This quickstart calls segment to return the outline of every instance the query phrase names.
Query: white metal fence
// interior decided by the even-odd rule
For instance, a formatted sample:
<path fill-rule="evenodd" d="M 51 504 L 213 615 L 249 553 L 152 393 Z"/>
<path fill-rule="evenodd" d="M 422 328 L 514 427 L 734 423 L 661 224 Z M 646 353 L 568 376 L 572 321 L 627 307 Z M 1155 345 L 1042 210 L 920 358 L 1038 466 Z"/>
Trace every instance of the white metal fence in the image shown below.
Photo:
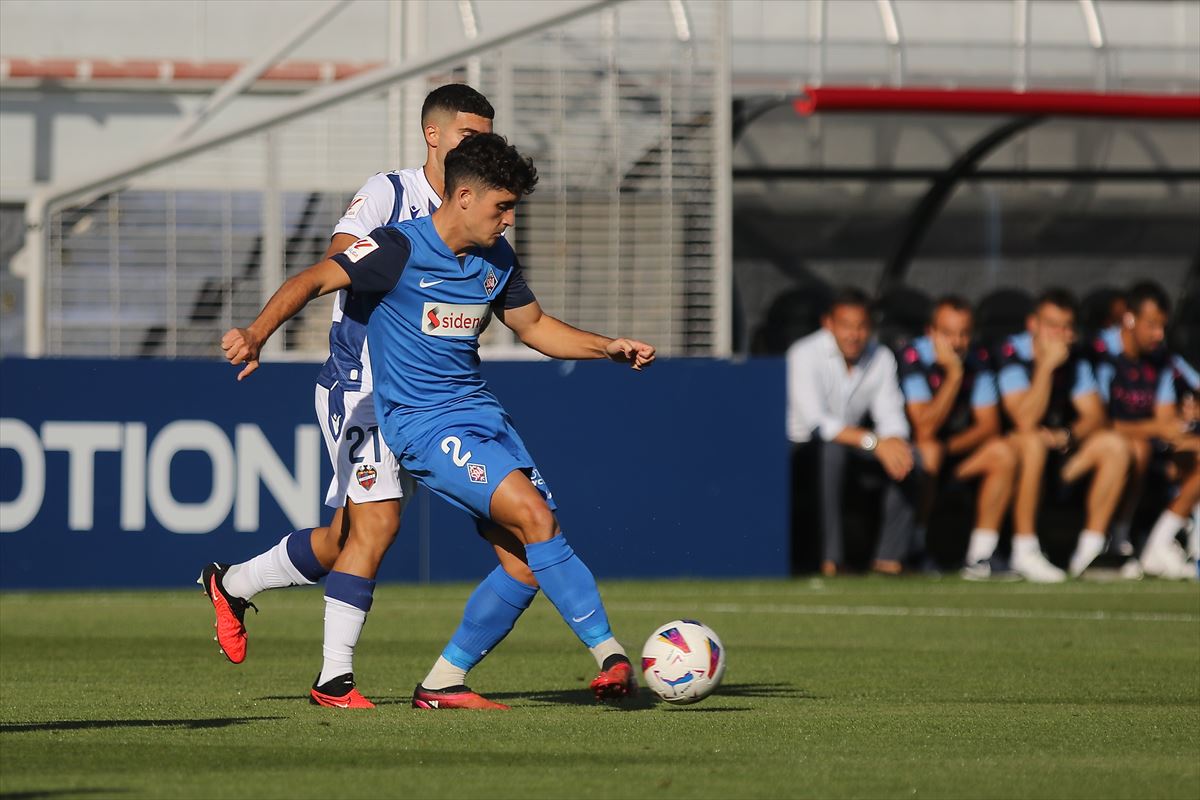
<path fill-rule="evenodd" d="M 669 355 L 718 355 L 728 352 L 729 330 L 728 183 L 728 49 L 722 36 L 724 4 L 693 4 L 682 28 L 669 3 L 645 0 L 620 4 L 476 55 L 459 66 L 423 76 L 413 94 L 470 75 L 497 109 L 496 128 L 536 161 L 541 179 L 536 192 L 520 207 L 513 239 L 535 293 L 547 310 L 579 326 L 647 339 Z M 377 90 L 139 175 L 123 187 L 90 202 L 57 208 L 46 219 L 45 350 L 46 355 L 216 357 L 222 330 L 249 321 L 281 280 L 318 259 L 347 200 L 370 174 L 404 165 L 393 163 L 396 102 Z M 273 356 L 320 360 L 326 352 L 329 304 L 321 301 L 287 326 L 276 341 Z M 502 331 L 490 331 L 484 354 L 518 354 Z M 419 124 L 411 118 L 401 135 L 419 140 Z"/>

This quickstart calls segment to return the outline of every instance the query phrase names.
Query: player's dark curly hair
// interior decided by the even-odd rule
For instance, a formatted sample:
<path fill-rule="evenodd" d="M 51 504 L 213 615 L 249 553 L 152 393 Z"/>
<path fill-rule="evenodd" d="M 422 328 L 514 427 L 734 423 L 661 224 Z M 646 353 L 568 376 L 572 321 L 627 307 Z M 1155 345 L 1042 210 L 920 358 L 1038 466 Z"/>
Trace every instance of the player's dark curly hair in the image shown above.
<path fill-rule="evenodd" d="M 449 197 L 453 191 L 462 185 L 471 183 L 489 188 L 511 191 L 519 197 L 532 193 L 538 180 L 537 171 L 531 159 L 524 156 L 502 136 L 497 134 L 481 133 L 466 139 L 446 155 L 444 167 L 445 171 L 445 196 Z"/>
<path fill-rule="evenodd" d="M 489 120 L 494 119 L 495 111 L 485 96 L 466 84 L 447 84 L 431 91 L 425 98 L 421 112 L 422 122 L 426 121 L 433 111 L 443 111 L 455 114 L 460 112 L 479 116 Z"/>

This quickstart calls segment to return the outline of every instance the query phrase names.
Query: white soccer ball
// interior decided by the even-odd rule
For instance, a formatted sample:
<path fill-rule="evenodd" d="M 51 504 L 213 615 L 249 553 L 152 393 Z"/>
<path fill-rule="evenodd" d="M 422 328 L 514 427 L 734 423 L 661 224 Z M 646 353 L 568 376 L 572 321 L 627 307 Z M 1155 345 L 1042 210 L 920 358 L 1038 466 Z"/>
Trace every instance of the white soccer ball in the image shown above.
<path fill-rule="evenodd" d="M 683 705 L 698 702 L 712 693 L 720 683 L 726 667 L 725 650 L 717 634 L 704 624 L 694 620 L 675 620 L 659 627 L 646 642 L 642 654 L 642 667 L 646 686 L 666 702 Z"/>

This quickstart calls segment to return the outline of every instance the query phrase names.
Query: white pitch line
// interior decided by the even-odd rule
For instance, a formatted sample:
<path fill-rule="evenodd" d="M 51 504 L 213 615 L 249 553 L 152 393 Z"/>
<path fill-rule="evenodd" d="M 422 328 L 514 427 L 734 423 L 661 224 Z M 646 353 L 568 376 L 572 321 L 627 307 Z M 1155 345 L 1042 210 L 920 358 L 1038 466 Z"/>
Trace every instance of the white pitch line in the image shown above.
<path fill-rule="evenodd" d="M 1011 619 L 1038 619 L 1064 621 L 1104 621 L 1200 623 L 1200 615 L 1180 613 L 1087 611 L 1051 611 L 1008 609 L 982 609 L 935 607 L 867 606 L 808 604 L 769 604 L 711 603 L 698 606 L 704 612 L 746 614 L 750 613 L 799 615 L 806 616 L 840 616 Z M 635 604 L 617 602 L 608 605 L 618 611 L 673 612 L 678 607 L 659 604 Z"/>

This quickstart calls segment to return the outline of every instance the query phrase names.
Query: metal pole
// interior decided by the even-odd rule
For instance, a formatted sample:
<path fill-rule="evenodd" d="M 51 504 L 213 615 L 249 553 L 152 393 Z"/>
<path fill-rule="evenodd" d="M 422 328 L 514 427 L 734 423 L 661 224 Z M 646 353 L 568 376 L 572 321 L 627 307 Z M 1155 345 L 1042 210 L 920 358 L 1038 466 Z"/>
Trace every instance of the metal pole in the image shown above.
<path fill-rule="evenodd" d="M 715 357 L 729 358 L 733 350 L 732 170 L 731 30 L 728 4 L 717 3 L 716 56 L 714 70 L 713 164 L 714 200 L 714 301 L 715 321 L 712 351 Z"/>
<path fill-rule="evenodd" d="M 298 28 L 290 35 L 281 40 L 277 46 L 265 52 L 258 58 L 246 64 L 213 93 L 204 105 L 183 122 L 172 135 L 168 141 L 177 142 L 185 140 L 239 94 L 251 85 L 272 66 L 319 29 L 353 0 L 332 0 Z"/>
<path fill-rule="evenodd" d="M 155 154 L 83 180 L 44 187 L 32 194 L 26 206 L 27 235 L 24 261 L 28 270 L 25 280 L 26 316 L 26 354 L 33 358 L 45 352 L 45 314 L 44 276 L 46 249 L 44 239 L 47 218 L 55 206 L 72 197 L 107 190 L 141 174 L 186 157 L 200 153 L 262 130 L 326 108 L 356 96 L 380 90 L 395 82 L 458 63 L 474 54 L 487 51 L 548 28 L 564 24 L 626 0 L 594 0 L 558 14 L 553 14 L 503 33 L 481 38 L 467 46 L 361 74 L 334 85 L 316 89 L 279 109 L 261 114 L 248 121 L 215 133 L 195 136 L 186 141 L 173 143 Z"/>
<path fill-rule="evenodd" d="M 275 131 L 267 131 L 264 138 L 265 177 L 261 211 L 262 217 L 262 257 L 259 279 L 261 305 L 265 305 L 276 289 L 283 283 L 285 274 L 284 250 L 283 212 L 280 184 L 280 135 Z M 283 352 L 283 336 L 271 337 L 263 351 L 263 355 L 275 357 Z"/>

